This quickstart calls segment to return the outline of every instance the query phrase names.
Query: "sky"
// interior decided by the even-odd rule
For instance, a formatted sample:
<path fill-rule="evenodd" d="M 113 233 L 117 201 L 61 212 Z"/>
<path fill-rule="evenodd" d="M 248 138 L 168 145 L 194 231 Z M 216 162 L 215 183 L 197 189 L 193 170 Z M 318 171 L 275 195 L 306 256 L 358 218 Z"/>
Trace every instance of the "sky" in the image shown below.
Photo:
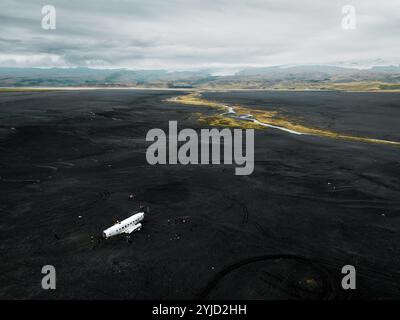
<path fill-rule="evenodd" d="M 351 1 L 327 0 L 240 0 L 96 0 L 0 0 L 0 67 L 81 67 L 179 70 L 184 69 L 214 68 L 228 73 L 246 67 L 257 67 L 279 65 L 321 64 L 361 67 L 376 65 L 400 65 L 400 0 L 355 0 Z M 56 10 L 56 30 L 46 30 L 42 28 L 42 9 L 43 5 L 53 5 Z M 356 29 L 342 29 L 342 7 L 351 4 L 356 10 Z"/>

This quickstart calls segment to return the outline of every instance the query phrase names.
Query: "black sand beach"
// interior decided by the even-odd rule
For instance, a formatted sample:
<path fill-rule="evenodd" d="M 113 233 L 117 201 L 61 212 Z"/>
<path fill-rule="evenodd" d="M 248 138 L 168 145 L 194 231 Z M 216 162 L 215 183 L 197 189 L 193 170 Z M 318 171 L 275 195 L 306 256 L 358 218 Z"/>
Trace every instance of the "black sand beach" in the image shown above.
<path fill-rule="evenodd" d="M 400 297 L 400 147 L 346 141 L 327 138 L 294 135 L 273 129 L 257 130 L 255 136 L 255 170 L 251 176 L 234 176 L 234 165 L 185 166 L 181 165 L 149 166 L 146 161 L 145 152 L 150 143 L 145 141 L 147 131 L 153 128 L 168 130 L 168 120 L 177 120 L 179 128 L 204 128 L 197 120 L 196 112 L 213 113 L 214 109 L 168 103 L 163 100 L 181 93 L 169 91 L 97 90 L 93 91 L 0 92 L 0 297 L 11 299 L 192 299 L 379 299 Z M 204 93 L 208 99 L 280 111 L 313 125 L 345 133 L 399 141 L 400 93 L 302 92 L 242 92 Z M 141 231 L 135 234 L 128 244 L 122 236 L 104 241 L 100 238 L 102 230 L 138 209 L 140 205 L 151 207 Z M 49 263 L 57 269 L 57 290 L 44 291 L 41 287 L 41 268 Z M 355 265 L 357 272 L 357 289 L 350 292 L 340 289 L 343 265 Z"/>

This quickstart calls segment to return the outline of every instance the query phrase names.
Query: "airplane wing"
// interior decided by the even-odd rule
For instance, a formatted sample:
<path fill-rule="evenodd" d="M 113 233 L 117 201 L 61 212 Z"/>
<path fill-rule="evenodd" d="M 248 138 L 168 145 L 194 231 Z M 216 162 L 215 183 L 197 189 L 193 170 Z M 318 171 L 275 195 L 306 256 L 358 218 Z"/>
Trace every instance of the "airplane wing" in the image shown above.
<path fill-rule="evenodd" d="M 129 234 L 130 234 L 135 231 L 139 231 L 142 225 L 140 224 L 142 223 L 139 223 L 135 225 L 125 229 L 124 232 L 124 233 Z"/>

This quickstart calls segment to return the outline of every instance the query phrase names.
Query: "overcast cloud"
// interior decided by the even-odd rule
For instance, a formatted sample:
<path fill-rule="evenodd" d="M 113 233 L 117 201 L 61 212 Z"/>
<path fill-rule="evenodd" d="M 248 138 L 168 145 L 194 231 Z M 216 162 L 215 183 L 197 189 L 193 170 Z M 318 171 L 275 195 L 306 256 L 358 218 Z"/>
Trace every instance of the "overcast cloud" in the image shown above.
<path fill-rule="evenodd" d="M 83 66 L 116 68 L 151 69 L 219 68 L 223 70 L 234 70 L 246 66 L 263 66 L 297 64 L 330 64 L 359 66 L 400 64 L 400 0 L 355 0 L 351 1 L 327 0 L 323 1 L 307 0 L 249 0 L 245 1 L 227 0 L 114 0 L 1 0 L 0 23 L 0 66 L 47 67 Z M 41 29 L 42 7 L 47 4 L 55 5 L 57 12 L 57 30 L 45 30 Z M 341 29 L 342 7 L 347 4 L 355 6 L 357 13 L 357 30 L 345 30 Z"/>

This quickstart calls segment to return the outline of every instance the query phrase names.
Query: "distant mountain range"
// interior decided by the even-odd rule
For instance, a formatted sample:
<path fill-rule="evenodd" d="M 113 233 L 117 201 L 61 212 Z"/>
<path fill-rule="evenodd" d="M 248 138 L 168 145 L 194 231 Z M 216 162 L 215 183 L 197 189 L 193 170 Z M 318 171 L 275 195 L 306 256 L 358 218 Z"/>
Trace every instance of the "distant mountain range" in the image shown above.
<path fill-rule="evenodd" d="M 232 75 L 219 75 L 215 70 L 187 71 L 145 70 L 73 68 L 0 68 L 0 87 L 63 87 L 74 86 L 96 87 L 100 86 L 109 87 L 145 87 L 168 88 L 227 88 L 274 89 L 339 88 L 343 85 L 353 84 L 369 84 L 370 88 L 383 89 L 400 89 L 400 66 L 381 66 L 368 69 L 359 69 L 330 66 L 311 65 L 307 66 L 248 68 L 239 71 Z"/>

